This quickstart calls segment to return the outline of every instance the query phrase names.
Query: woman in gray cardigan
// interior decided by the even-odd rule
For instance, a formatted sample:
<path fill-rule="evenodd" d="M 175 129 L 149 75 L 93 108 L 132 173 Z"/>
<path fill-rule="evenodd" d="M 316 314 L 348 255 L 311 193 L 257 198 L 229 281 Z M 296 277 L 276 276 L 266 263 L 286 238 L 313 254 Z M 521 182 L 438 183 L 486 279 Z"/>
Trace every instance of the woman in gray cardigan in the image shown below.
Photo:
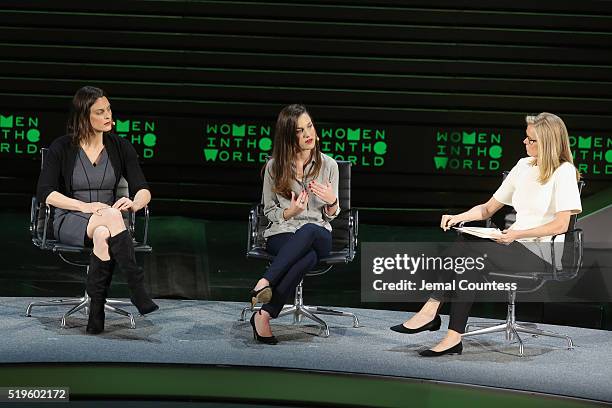
<path fill-rule="evenodd" d="M 86 86 L 78 90 L 73 98 L 68 125 L 68 134 L 57 138 L 50 146 L 38 181 L 37 194 L 39 200 L 54 207 L 54 235 L 57 240 L 65 244 L 93 247 L 87 279 L 86 290 L 91 299 L 87 333 L 98 334 L 104 330 L 104 307 L 113 272 L 113 263 L 117 263 L 126 274 L 132 302 L 143 315 L 159 309 L 144 288 L 144 273 L 136 264 L 132 239 L 124 224 L 121 211 L 138 211 L 149 203 L 151 195 L 133 147 L 129 142 L 111 133 L 113 123 L 110 103 L 102 89 Z M 115 191 L 122 176 L 127 180 L 130 191 L 135 192 L 134 199 L 115 197 Z"/>
<path fill-rule="evenodd" d="M 268 344 L 276 344 L 278 340 L 271 334 L 270 319 L 278 316 L 288 298 L 292 296 L 297 286 L 305 274 L 317 264 L 319 259 L 329 254 L 332 242 L 330 221 L 339 214 L 338 191 L 338 167 L 336 161 L 321 152 L 318 137 L 310 116 L 303 105 L 289 105 L 282 109 L 277 119 L 272 159 L 265 165 L 263 190 L 264 212 L 271 224 L 265 232 L 268 251 L 276 256 L 251 293 L 253 305 L 259 302 L 265 303 L 260 311 L 252 315 L 251 322 L 254 337 L 257 341 Z"/>

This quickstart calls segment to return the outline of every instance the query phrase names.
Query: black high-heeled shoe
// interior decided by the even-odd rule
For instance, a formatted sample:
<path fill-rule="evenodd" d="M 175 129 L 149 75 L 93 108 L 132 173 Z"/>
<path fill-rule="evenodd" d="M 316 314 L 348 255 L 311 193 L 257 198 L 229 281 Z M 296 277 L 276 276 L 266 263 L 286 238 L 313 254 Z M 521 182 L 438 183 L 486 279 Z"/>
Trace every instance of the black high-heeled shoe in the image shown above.
<path fill-rule="evenodd" d="M 389 328 L 391 330 L 399 333 L 408 334 L 414 334 L 425 331 L 436 331 L 440 329 L 441 323 L 441 319 L 439 315 L 435 315 L 437 316 L 431 321 L 418 328 L 413 329 L 407 328 L 402 324 L 397 325 Z"/>
<path fill-rule="evenodd" d="M 270 286 L 266 286 L 258 290 L 251 290 L 250 294 L 251 296 L 251 303 L 253 309 L 257 303 L 261 303 L 265 304 L 270 302 L 272 298 L 272 290 Z"/>
<path fill-rule="evenodd" d="M 451 355 L 456 354 L 461 355 L 463 350 L 462 342 L 460 341 L 459 343 L 454 346 L 442 351 L 434 351 L 430 349 L 421 351 L 419 352 L 420 356 L 425 357 L 437 357 L 442 356 L 447 354 Z"/>
<path fill-rule="evenodd" d="M 253 331 L 253 336 L 256 341 L 266 344 L 273 345 L 277 345 L 278 341 L 275 336 L 260 336 L 257 331 L 256 329 L 255 322 L 255 313 L 260 313 L 261 315 L 261 311 L 259 311 L 254 313 L 251 317 L 250 321 Z"/>

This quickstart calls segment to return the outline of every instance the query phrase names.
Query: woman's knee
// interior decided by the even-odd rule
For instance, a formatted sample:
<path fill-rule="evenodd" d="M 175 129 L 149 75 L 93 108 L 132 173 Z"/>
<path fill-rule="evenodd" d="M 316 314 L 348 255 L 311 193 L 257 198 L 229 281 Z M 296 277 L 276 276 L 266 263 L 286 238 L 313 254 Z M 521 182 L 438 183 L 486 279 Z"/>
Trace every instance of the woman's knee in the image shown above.
<path fill-rule="evenodd" d="M 124 221 L 123 216 L 120 210 L 113 208 L 107 208 L 102 211 L 103 224 L 110 226 L 119 226 L 124 225 Z"/>
<path fill-rule="evenodd" d="M 97 226 L 94 231 L 92 238 L 93 244 L 95 249 L 104 249 L 108 248 L 108 243 L 107 241 L 111 234 L 108 228 L 104 226 Z"/>
<path fill-rule="evenodd" d="M 122 213 L 120 210 L 110 207 L 112 208 L 107 208 L 103 210 L 102 211 L 102 216 L 115 221 L 121 220 L 119 221 L 123 221 L 123 218 Z"/>
<path fill-rule="evenodd" d="M 323 227 L 321 227 L 312 223 L 308 223 L 304 225 L 297 231 L 301 234 L 306 234 L 310 235 L 314 237 L 315 236 L 319 233 L 319 229 Z"/>

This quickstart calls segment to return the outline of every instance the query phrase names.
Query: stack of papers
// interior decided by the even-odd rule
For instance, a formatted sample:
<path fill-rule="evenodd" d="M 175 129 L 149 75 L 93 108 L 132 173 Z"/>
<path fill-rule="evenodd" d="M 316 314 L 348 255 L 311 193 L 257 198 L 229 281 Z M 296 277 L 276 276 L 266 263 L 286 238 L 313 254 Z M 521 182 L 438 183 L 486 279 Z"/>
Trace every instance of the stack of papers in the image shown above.
<path fill-rule="evenodd" d="M 488 239 L 497 239 L 502 235 L 501 231 L 497 228 L 475 227 L 452 227 L 458 231 L 478 237 Z"/>

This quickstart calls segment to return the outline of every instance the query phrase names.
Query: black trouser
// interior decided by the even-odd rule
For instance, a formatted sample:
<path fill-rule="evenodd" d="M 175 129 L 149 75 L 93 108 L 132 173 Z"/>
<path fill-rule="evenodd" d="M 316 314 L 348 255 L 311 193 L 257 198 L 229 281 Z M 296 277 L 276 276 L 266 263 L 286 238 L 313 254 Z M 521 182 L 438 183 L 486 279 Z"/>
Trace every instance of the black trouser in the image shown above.
<path fill-rule="evenodd" d="M 308 223 L 304 225 L 294 233 L 283 233 L 270 236 L 267 240 L 267 251 L 275 256 L 263 277 L 269 281 L 273 291 L 273 296 L 270 303 L 263 305 L 262 309 L 268 312 L 272 318 L 277 317 L 287 300 L 294 296 L 295 289 L 306 273 L 317 265 L 319 259 L 328 255 L 331 250 L 331 232 L 320 226 Z"/>
<path fill-rule="evenodd" d="M 490 243 L 487 249 L 487 268 L 484 274 L 492 270 L 502 271 L 509 274 L 521 272 L 528 270 L 543 270 L 550 267 L 550 265 L 520 243 L 515 241 L 509 245 L 497 244 L 493 245 L 491 240 L 476 237 L 469 235 L 459 234 L 455 242 L 442 256 L 482 256 L 481 248 L 477 247 L 479 243 Z M 447 291 L 439 290 L 431 293 L 430 298 L 443 302 L 447 301 L 451 303 L 448 329 L 460 333 L 464 333 L 471 308 L 477 294 L 476 291 L 461 290 Z M 438 271 L 438 282 L 448 282 L 459 278 L 453 270 Z M 460 277 L 467 278 L 473 282 L 484 280 L 483 273 L 472 272 Z M 504 296 L 503 300 L 508 299 Z"/>

